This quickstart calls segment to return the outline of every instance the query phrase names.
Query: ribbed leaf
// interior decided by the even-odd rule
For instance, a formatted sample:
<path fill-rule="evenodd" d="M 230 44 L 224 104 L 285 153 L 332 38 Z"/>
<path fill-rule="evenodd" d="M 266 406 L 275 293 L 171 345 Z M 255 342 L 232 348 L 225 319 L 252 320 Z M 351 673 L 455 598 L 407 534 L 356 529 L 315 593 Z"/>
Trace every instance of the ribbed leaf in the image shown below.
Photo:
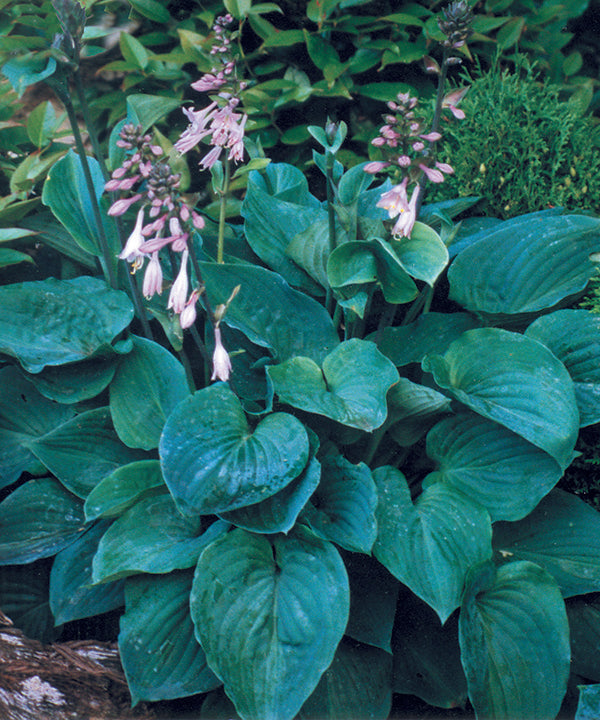
<path fill-rule="evenodd" d="M 600 354 L 600 317 L 586 310 L 561 310 L 539 318 L 527 328 L 526 335 L 546 345 L 552 352 L 566 367 L 572 379 L 580 415 L 580 423 L 582 427 L 600 422 L 600 365 L 598 361 Z"/>
<path fill-rule="evenodd" d="M 544 498 L 530 515 L 515 523 L 497 523 L 494 528 L 494 549 L 503 559 L 532 561 L 543 567 L 556 581 L 565 597 L 600 590 L 600 513 L 577 497 L 557 488 Z"/>
<path fill-rule="evenodd" d="M 45 280 L 0 286 L 0 304 L 3 310 L 0 320 L 0 352 L 17 358 L 27 371 L 35 373 L 50 365 L 57 365 L 87 359 L 101 353 L 113 353 L 112 341 L 129 323 L 133 316 L 133 307 L 125 294 L 111 289 L 102 281 L 88 276 L 80 276 L 71 280 L 64 281 L 51 278 Z"/>
<path fill-rule="evenodd" d="M 477 413 L 506 427 L 549 454 L 565 469 L 570 463 L 579 428 L 579 417 L 572 381 L 564 365 L 544 346 L 522 335 L 495 328 L 482 328 L 468 331 L 452 343 L 444 355 L 428 355 L 423 362 L 423 370 L 432 373 L 437 384 L 458 400 Z"/>
<path fill-rule="evenodd" d="M 201 518 L 185 518 L 179 512 L 169 494 L 142 499 L 111 525 L 100 540 L 93 564 L 93 582 L 107 582 L 138 573 L 167 573 L 175 569 L 184 569 L 194 566 L 203 548 L 226 530 L 228 525 L 220 520 L 207 527 Z"/>
<path fill-rule="evenodd" d="M 553 578 L 537 565 L 529 562 L 515 562 L 495 570 L 492 565 L 475 574 L 466 591 L 459 619 L 459 635 L 462 661 L 467 679 L 470 699 L 479 718 L 511 720 L 515 718 L 554 718 L 558 713 L 566 688 L 570 668 L 569 629 L 563 600 Z"/>
<path fill-rule="evenodd" d="M 190 592 L 193 578 L 193 571 L 179 571 L 164 575 L 152 576 L 144 575 L 128 579 L 125 586 L 126 610 L 120 621 L 119 650 L 134 705 L 141 700 L 155 701 L 182 697 L 208 691 L 220 685 L 220 681 L 208 667 L 205 654 L 196 639 L 189 609 Z"/>
<path fill-rule="evenodd" d="M 596 271 L 595 266 L 589 259 L 590 254 L 597 250 L 600 233 L 600 220 L 588 216 L 574 215 L 543 217 L 532 215 L 520 222 L 517 230 L 509 221 L 498 224 L 486 232 L 486 237 L 471 245 L 459 254 L 449 269 L 450 297 L 468 310 L 509 314 L 539 311 L 553 306 L 565 297 L 583 290 Z"/>
<path fill-rule="evenodd" d="M 133 350 L 123 358 L 110 385 L 110 409 L 115 429 L 119 437 L 127 446 L 149 450 L 157 447 L 165 421 L 176 405 L 190 394 L 184 368 L 175 357 L 164 348 L 156 343 L 146 339 L 133 336 Z"/>
<path fill-rule="evenodd" d="M 205 651 L 211 668 L 224 682 L 226 691 L 244 720 L 291 720 L 315 688 L 324 670 L 330 665 L 348 619 L 348 580 L 342 561 L 334 547 L 300 528 L 287 536 L 277 535 L 272 540 L 237 529 L 216 541 L 203 552 L 197 566 L 191 596 L 191 612 L 197 636 Z"/>
<path fill-rule="evenodd" d="M 311 359 L 304 357 L 295 358 L 275 366 L 268 367 L 267 372 L 281 401 L 306 411 L 323 415 L 348 426 L 370 431 L 380 426 L 387 416 L 386 392 L 399 379 L 393 364 L 379 352 L 374 344 L 364 340 L 354 339 L 342 343 L 326 357 L 321 368 Z"/>
<path fill-rule="evenodd" d="M 301 474 L 309 458 L 309 443 L 307 433 L 301 422 L 291 415 L 284 413 L 275 413 L 265 416 L 252 431 L 239 401 L 226 384 L 219 383 L 201 390 L 179 404 L 167 421 L 160 442 L 160 454 L 164 478 L 179 508 L 188 515 L 218 513 L 254 504 L 276 493 Z"/>
<path fill-rule="evenodd" d="M 493 520 L 519 520 L 533 510 L 543 496 L 554 487 L 562 475 L 560 466 L 546 453 L 500 425 L 484 418 L 470 413 L 462 413 L 443 419 L 431 429 L 427 437 L 427 455 L 437 463 L 437 469 L 425 479 L 424 484 L 441 481 L 459 489 L 486 508 Z"/>
<path fill-rule="evenodd" d="M 460 603 L 466 574 L 472 566 L 491 557 L 491 523 L 488 513 L 479 505 L 460 492 L 442 484 L 436 484 L 424 491 L 413 505 L 409 488 L 401 472 L 391 467 L 381 467 L 372 472 L 380 495 L 377 510 L 378 534 L 372 553 L 396 577 L 435 610 L 443 624 Z"/>

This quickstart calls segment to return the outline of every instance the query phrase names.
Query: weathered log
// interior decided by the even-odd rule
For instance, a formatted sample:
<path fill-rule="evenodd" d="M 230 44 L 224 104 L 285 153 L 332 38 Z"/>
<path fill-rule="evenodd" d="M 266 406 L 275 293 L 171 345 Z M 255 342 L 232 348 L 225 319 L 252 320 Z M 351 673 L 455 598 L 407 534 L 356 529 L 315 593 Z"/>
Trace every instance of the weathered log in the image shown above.
<path fill-rule="evenodd" d="M 148 705 L 142 704 L 132 710 L 130 696 L 120 662 L 116 643 L 88 641 L 58 643 L 45 645 L 25 637 L 0 610 L 0 717 L 4 720 L 123 720 L 154 720 L 157 716 Z"/>

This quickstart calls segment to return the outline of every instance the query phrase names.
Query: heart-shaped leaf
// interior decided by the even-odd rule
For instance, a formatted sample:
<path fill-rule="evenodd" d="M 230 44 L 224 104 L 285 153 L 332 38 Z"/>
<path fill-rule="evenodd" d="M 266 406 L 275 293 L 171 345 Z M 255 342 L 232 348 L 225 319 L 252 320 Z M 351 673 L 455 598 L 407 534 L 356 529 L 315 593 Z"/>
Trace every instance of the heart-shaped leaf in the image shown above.
<path fill-rule="evenodd" d="M 553 576 L 565 597 L 600 590 L 600 512 L 573 495 L 555 487 L 528 516 L 517 522 L 504 522 L 495 524 L 493 544 L 498 557 L 507 560 L 527 560 L 537 563 Z"/>
<path fill-rule="evenodd" d="M 88 411 L 69 420 L 43 436 L 28 442 L 28 446 L 37 458 L 60 480 L 66 488 L 81 498 L 85 498 L 98 483 L 121 466 L 147 457 L 146 453 L 126 447 L 120 440 L 114 430 L 108 407 Z"/>
<path fill-rule="evenodd" d="M 424 486 L 433 482 L 441 481 L 458 488 L 487 509 L 493 521 L 500 520 L 518 520 L 527 515 L 561 478 L 562 470 L 553 458 L 521 437 L 496 423 L 471 413 L 462 413 L 442 420 L 431 429 L 427 437 L 427 455 L 437 463 L 437 469 L 424 480 Z"/>
<path fill-rule="evenodd" d="M 167 573 L 173 570 L 193 567 L 204 547 L 229 528 L 226 522 L 218 521 L 209 526 L 200 518 L 185 518 L 179 512 L 169 494 L 142 499 L 111 525 L 100 540 L 93 564 L 93 582 L 105 582 L 138 573 Z"/>
<path fill-rule="evenodd" d="M 291 415 L 284 413 L 273 413 L 263 418 L 253 430 L 249 426 L 240 402 L 226 384 L 218 383 L 199 391 L 179 404 L 166 422 L 159 446 L 163 476 L 178 506 L 185 515 L 218 513 L 254 504 L 276 493 L 301 474 L 309 458 L 309 443 L 307 433 L 301 422 Z"/>
<path fill-rule="evenodd" d="M 368 466 L 363 463 L 355 465 L 346 460 L 343 456 L 328 456 L 323 459 L 321 471 L 321 481 L 311 500 L 312 504 L 307 509 L 304 518 L 316 535 L 334 542 L 348 550 L 363 553 L 369 553 L 377 536 L 377 526 L 375 516 L 375 508 L 377 504 L 377 491 Z"/>
<path fill-rule="evenodd" d="M 564 603 L 558 588 L 551 576 L 536 564 L 528 562 L 514 562 L 496 569 L 490 564 L 474 572 L 465 592 L 459 620 L 459 637 L 462 661 L 469 689 L 469 696 L 478 717 L 503 719 L 526 718 L 556 718 L 565 692 L 570 669 L 569 629 Z"/>
<path fill-rule="evenodd" d="M 112 357 L 104 357 L 61 365 L 45 367 L 41 372 L 27 376 L 43 396 L 62 404 L 73 404 L 96 397 L 109 385 L 114 376 L 120 357 L 116 355 Z M 128 346 L 124 345 L 123 350 Z"/>
<path fill-rule="evenodd" d="M 202 554 L 197 565 L 190 601 L 191 612 L 197 635 L 213 670 L 222 680 L 241 717 L 265 720 L 291 720 L 315 688 L 323 672 L 330 665 L 348 619 L 348 580 L 342 560 L 332 545 L 317 538 L 305 529 L 298 528 L 288 535 L 275 535 L 272 540 L 237 529 L 214 542 Z"/>
<path fill-rule="evenodd" d="M 133 316 L 132 304 L 124 293 L 113 290 L 99 279 L 80 275 L 72 280 L 60 280 L 49 278 L 40 281 L 19 283 L 0 287 L 0 304 L 3 310 L 0 320 L 0 352 L 16 358 L 28 372 L 36 373 L 49 365 L 56 365 L 88 359 L 98 354 L 116 352 L 111 344 L 114 338 L 128 326 Z"/>
<path fill-rule="evenodd" d="M 7 486 L 19 478 L 25 470 L 37 474 L 43 468 L 27 446 L 29 439 L 41 436 L 72 417 L 73 411 L 69 408 L 47 400 L 23 376 L 15 367 L 8 366 L 0 369 L 0 441 L 2 449 L 0 453 L 0 488 Z"/>
<path fill-rule="evenodd" d="M 177 571 L 164 575 L 143 575 L 127 579 L 125 587 L 126 610 L 120 621 L 119 651 L 134 706 L 141 700 L 150 701 L 172 699 L 209 691 L 222 683 L 208 667 L 205 654 L 195 637 L 189 609 L 189 600 L 193 577 L 193 571 Z"/>
<path fill-rule="evenodd" d="M 95 524 L 73 543 L 58 553 L 54 559 L 50 576 L 50 605 L 56 624 L 60 624 L 108 612 L 124 605 L 123 580 L 101 585 L 92 586 L 92 561 L 100 539 L 109 525 L 104 521 Z"/>
<path fill-rule="evenodd" d="M 546 345 L 558 359 L 562 361 L 572 378 L 580 416 L 580 423 L 582 427 L 600 422 L 600 367 L 598 360 L 600 353 L 600 317 L 586 310 L 576 310 L 568 309 L 555 312 L 541 317 L 527 328 L 526 335 Z"/>
<path fill-rule="evenodd" d="M 41 558 L 51 556 L 69 545 L 83 533 L 85 521 L 82 503 L 53 478 L 32 479 L 19 487 L 0 503 L 0 565 L 28 563 Z"/>
<path fill-rule="evenodd" d="M 460 603 L 465 577 L 470 567 L 491 557 L 491 521 L 484 508 L 459 491 L 442 484 L 436 484 L 424 491 L 413 505 L 409 488 L 401 472 L 391 467 L 381 467 L 372 472 L 377 485 L 379 497 L 377 511 L 378 535 L 372 553 L 391 573 L 434 609 L 443 624 Z"/>
<path fill-rule="evenodd" d="M 579 429 L 579 416 L 572 381 L 565 367 L 544 345 L 522 335 L 495 328 L 481 328 L 468 331 L 452 343 L 444 355 L 428 355 L 422 365 L 424 370 L 432 373 L 437 384 L 455 398 L 477 413 L 506 427 L 549 454 L 559 463 L 563 470 L 570 464 Z"/>
<path fill-rule="evenodd" d="M 183 366 L 164 348 L 156 343 L 146 339 L 133 336 L 133 350 L 123 358 L 110 385 L 110 409 L 115 429 L 120 438 L 127 446 L 149 450 L 157 447 L 162 429 L 167 418 L 176 405 L 190 394 Z"/>
<path fill-rule="evenodd" d="M 279 365 L 267 367 L 267 372 L 281 401 L 306 411 L 323 415 L 348 426 L 370 431 L 380 426 L 385 420 L 387 413 L 386 394 L 390 387 L 398 381 L 398 374 L 393 364 L 379 352 L 373 343 L 356 338 L 342 343 L 324 359 L 322 369 L 312 360 L 304 357 L 291 359 Z"/>
<path fill-rule="evenodd" d="M 597 250 L 600 231 L 600 219 L 582 215 L 570 215 L 542 217 L 533 214 L 522 220 L 517 231 L 510 221 L 503 222 L 486 231 L 485 237 L 469 246 L 458 255 L 449 269 L 450 297 L 468 310 L 508 314 L 534 312 L 551 307 L 566 297 L 583 290 L 597 269 L 588 256 Z"/>

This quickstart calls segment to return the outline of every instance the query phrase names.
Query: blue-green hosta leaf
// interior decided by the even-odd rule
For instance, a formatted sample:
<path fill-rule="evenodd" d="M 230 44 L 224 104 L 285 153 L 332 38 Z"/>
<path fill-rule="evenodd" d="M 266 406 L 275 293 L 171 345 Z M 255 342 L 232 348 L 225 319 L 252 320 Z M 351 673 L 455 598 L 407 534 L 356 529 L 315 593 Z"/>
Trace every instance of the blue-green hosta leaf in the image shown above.
<path fill-rule="evenodd" d="M 56 480 L 50 477 L 30 480 L 18 488 L 0 503 L 0 565 L 28 563 L 40 558 L 52 556 L 76 540 L 84 531 L 85 520 L 82 503 Z"/>
<path fill-rule="evenodd" d="M 487 509 L 493 521 L 500 520 L 519 520 L 533 510 L 538 503 L 556 484 L 562 476 L 562 470 L 555 460 L 546 453 L 501 425 L 471 413 L 461 413 L 442 420 L 431 429 L 427 437 L 427 455 L 436 462 L 436 470 L 425 479 L 424 484 L 441 481 L 458 488 Z"/>
<path fill-rule="evenodd" d="M 120 621 L 119 651 L 134 706 L 141 700 L 153 701 L 178 698 L 209 691 L 219 686 L 221 682 L 208 667 L 205 654 L 195 637 L 193 624 L 190 616 L 189 603 L 193 577 L 193 571 L 176 571 L 165 575 L 152 576 L 144 575 L 126 579 L 125 589 L 126 610 Z"/>
<path fill-rule="evenodd" d="M 343 638 L 338 647 L 331 665 L 323 674 L 315 690 L 302 707 L 297 720 L 313 720 L 317 718 L 366 718 L 374 720 L 386 720 L 390 713 L 392 701 L 392 659 L 390 654 L 378 648 L 362 644 Z"/>
<path fill-rule="evenodd" d="M 109 408 L 105 407 L 85 412 L 65 422 L 43 436 L 28 442 L 28 446 L 36 457 L 61 481 L 66 488 L 81 498 L 85 498 L 98 483 L 121 466 L 148 457 L 143 451 L 128 448 L 120 440 L 114 431 Z"/>
<path fill-rule="evenodd" d="M 62 404 L 73 404 L 94 398 L 102 392 L 110 383 L 114 376 L 120 356 L 116 354 L 112 357 L 103 357 L 64 365 L 46 366 L 41 372 L 27 376 L 43 396 Z"/>
<path fill-rule="evenodd" d="M 486 510 L 459 491 L 442 484 L 436 484 L 424 491 L 413 505 L 409 488 L 402 473 L 391 467 L 380 467 L 373 472 L 379 495 L 377 510 L 378 534 L 372 553 L 391 573 L 434 609 L 443 623 L 460 604 L 465 577 L 471 567 L 491 557 L 491 521 Z"/>
<path fill-rule="evenodd" d="M 289 532 L 294 525 L 298 516 L 318 486 L 321 475 L 321 465 L 314 457 L 309 460 L 303 472 L 288 485 L 273 495 L 258 503 L 227 512 L 219 513 L 219 517 L 226 521 L 249 531 L 261 533 Z"/>
<path fill-rule="evenodd" d="M 430 705 L 446 708 L 464 706 L 467 698 L 467 683 L 461 663 L 458 639 L 458 613 L 453 613 L 443 626 L 434 611 L 405 587 L 398 600 L 398 611 L 392 639 L 394 660 L 393 667 L 393 688 L 396 693 L 416 695 Z"/>
<path fill-rule="evenodd" d="M 379 350 L 385 355 L 398 367 L 415 362 L 421 362 L 429 353 L 443 353 L 453 341 L 459 338 L 463 332 L 476 328 L 479 324 L 475 318 L 469 314 L 460 312 L 448 314 L 444 313 L 430 312 L 422 315 L 415 321 L 407 325 L 385 328 L 378 343 Z"/>
<path fill-rule="evenodd" d="M 559 463 L 563 470 L 570 464 L 579 429 L 579 416 L 572 381 L 564 365 L 543 345 L 527 337 L 496 328 L 481 328 L 468 331 L 452 343 L 444 355 L 428 355 L 422 365 L 424 370 L 432 373 L 437 384 L 455 398 L 477 413 L 506 427 L 549 454 Z"/>
<path fill-rule="evenodd" d="M 395 441 L 403 447 L 409 447 L 419 440 L 424 433 L 431 428 L 440 415 L 450 411 L 451 400 L 434 389 L 424 386 L 401 377 L 398 383 L 390 389 L 387 397 L 389 409 L 388 423 L 390 426 L 388 431 Z"/>
<path fill-rule="evenodd" d="M 189 515 L 219 513 L 251 505 L 275 494 L 300 475 L 309 460 L 309 442 L 307 432 L 300 421 L 288 413 L 273 413 L 265 417 L 251 430 L 239 400 L 227 385 L 220 383 L 204 388 L 179 404 L 167 421 L 161 439 L 159 448 L 164 479 L 180 510 Z"/>
<path fill-rule="evenodd" d="M 226 302 L 235 288 L 241 286 L 238 293 L 228 308 L 224 323 L 242 331 L 253 343 L 269 349 L 278 362 L 296 356 L 307 356 L 319 362 L 340 343 L 331 319 L 322 305 L 310 297 L 291 288 L 281 276 L 258 266 L 233 264 L 199 263 L 210 301 L 214 306 Z"/>
<path fill-rule="evenodd" d="M 4 309 L 0 318 L 0 352 L 16 358 L 28 372 L 38 372 L 48 365 L 58 365 L 90 358 L 98 354 L 115 352 L 111 342 L 129 323 L 134 315 L 132 305 L 124 293 L 110 289 L 103 280 L 85 276 L 80 276 L 71 280 L 64 281 L 51 278 L 39 281 L 19 283 L 0 287 L 0 306 Z"/>
<path fill-rule="evenodd" d="M 348 580 L 342 560 L 332 544 L 319 539 L 303 528 L 298 528 L 288 535 L 275 535 L 272 540 L 237 529 L 214 542 L 202 553 L 196 569 L 190 603 L 196 634 L 206 654 L 210 667 L 224 682 L 226 692 L 234 702 L 239 713 L 244 720 L 291 720 L 317 685 L 322 674 L 330 665 L 348 619 Z"/>
<path fill-rule="evenodd" d="M 410 276 L 416 279 L 421 280 L 432 286 L 448 264 L 449 257 L 447 248 L 436 231 L 424 223 L 416 222 L 409 238 L 396 239 L 392 238 L 390 243 L 393 250 L 403 267 Z"/>
<path fill-rule="evenodd" d="M 600 356 L 600 317 L 586 310 L 567 309 L 555 312 L 538 319 L 527 328 L 526 335 L 546 345 L 552 352 L 566 367 L 572 379 L 580 415 L 580 423 L 582 427 L 600 422 L 600 365 L 597 360 Z"/>
<path fill-rule="evenodd" d="M 149 450 L 157 447 L 165 421 L 177 404 L 190 394 L 184 369 L 180 362 L 163 347 L 152 341 L 133 336 L 133 350 L 123 358 L 110 385 L 110 409 L 115 429 L 120 438 L 127 446 Z"/>
<path fill-rule="evenodd" d="M 600 513 L 577 497 L 556 488 L 542 500 L 532 513 L 518 522 L 504 522 L 494 525 L 494 551 L 505 560 L 529 560 L 545 568 L 555 579 L 565 597 L 600 590 Z"/>
<path fill-rule="evenodd" d="M 580 693 L 579 700 L 575 716 L 575 720 L 596 720 L 600 715 L 600 683 L 593 685 L 582 685 L 578 686 Z"/>
<path fill-rule="evenodd" d="M 111 525 L 100 541 L 93 563 L 93 582 L 106 582 L 139 573 L 167 573 L 173 570 L 192 567 L 205 547 L 228 528 L 228 524 L 219 520 L 208 527 L 200 517 L 186 518 L 179 513 L 170 495 L 166 494 L 142 499 Z"/>
<path fill-rule="evenodd" d="M 383 423 L 387 414 L 386 394 L 390 387 L 398 381 L 398 374 L 392 363 L 379 352 L 374 344 L 364 340 L 354 339 L 342 343 L 326 357 L 321 368 L 311 359 L 304 357 L 293 358 L 279 365 L 268 367 L 267 372 L 281 401 L 303 410 L 325 416 L 346 425 L 368 431 L 372 431 Z"/>
<path fill-rule="evenodd" d="M 377 492 L 369 467 L 363 463 L 352 464 L 342 456 L 327 456 L 322 460 L 321 480 L 318 488 L 311 499 L 311 504 L 305 514 L 305 519 L 316 534 L 324 539 L 331 540 L 347 550 L 369 554 L 377 535 L 377 527 L 375 513 L 377 502 Z"/>
<path fill-rule="evenodd" d="M 43 435 L 70 418 L 74 414 L 70 408 L 51 402 L 41 395 L 23 376 L 15 367 L 8 366 L 0 369 L 0 488 L 7 486 L 19 478 L 24 471 L 36 473 L 43 469 L 39 462 L 27 447 L 28 440 Z"/>
<path fill-rule="evenodd" d="M 328 287 L 327 270 L 327 262 L 329 255 L 329 223 L 327 214 L 322 213 L 319 218 L 296 235 L 290 242 L 286 249 L 286 253 L 293 259 L 295 263 L 306 271 L 310 277 L 322 287 Z"/>
<path fill-rule="evenodd" d="M 565 692 L 570 669 L 569 629 L 565 608 L 559 589 L 551 576 L 537 564 L 517 561 L 495 569 L 491 564 L 476 572 L 467 587 L 459 619 L 459 636 L 462 661 L 469 689 L 469 696 L 478 717 L 507 720 L 515 718 L 553 718 L 557 715 Z"/>
<path fill-rule="evenodd" d="M 162 475 L 159 461 L 150 459 L 137 461 L 118 468 L 112 473 L 99 482 L 91 491 L 85 501 L 84 508 L 87 520 L 90 521 L 101 517 L 108 518 L 120 515 L 141 499 L 149 495 L 157 494 L 166 487 Z"/>
<path fill-rule="evenodd" d="M 509 221 L 498 224 L 486 232 L 485 237 L 466 248 L 456 258 L 449 269 L 450 297 L 468 310 L 507 314 L 535 312 L 551 307 L 566 297 L 583 290 L 597 269 L 588 257 L 597 250 L 600 233 L 600 219 L 582 215 L 570 215 L 543 217 L 531 215 L 519 224 L 518 230 Z"/>
<path fill-rule="evenodd" d="M 100 256 L 102 245 L 80 158 L 72 149 L 65 156 L 56 162 L 48 174 L 42 193 L 42 202 L 49 207 L 54 215 L 68 231 L 80 247 L 87 252 Z M 101 212 L 104 234 L 112 254 L 116 257 L 121 250 L 116 224 L 113 218 Z M 98 162 L 92 157 L 87 158 L 97 201 L 104 191 L 104 178 Z"/>
<path fill-rule="evenodd" d="M 326 211 L 321 208 L 318 200 L 309 194 L 307 182 L 302 172 L 289 165 L 271 163 L 263 172 L 253 171 L 249 174 L 247 190 L 242 207 L 241 213 L 245 220 L 244 227 L 245 233 L 252 250 L 268 265 L 275 271 L 280 274 L 292 285 L 314 294 L 322 293 L 320 288 L 300 266 L 296 265 L 287 253 L 287 248 L 297 234 L 309 228 L 320 216 L 327 217 Z"/>
<path fill-rule="evenodd" d="M 95 524 L 74 542 L 58 553 L 54 559 L 50 576 L 50 606 L 57 625 L 79 619 L 101 614 L 124 606 L 123 581 L 117 581 L 100 585 L 92 586 L 92 561 L 100 539 L 108 527 L 108 523 L 104 521 Z"/>

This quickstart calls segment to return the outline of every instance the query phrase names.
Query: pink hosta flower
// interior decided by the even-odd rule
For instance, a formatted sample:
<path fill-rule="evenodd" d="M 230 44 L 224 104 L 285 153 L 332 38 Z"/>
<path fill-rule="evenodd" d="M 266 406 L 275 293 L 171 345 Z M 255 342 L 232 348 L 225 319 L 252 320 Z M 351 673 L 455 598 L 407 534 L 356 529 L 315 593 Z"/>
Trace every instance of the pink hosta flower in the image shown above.
<path fill-rule="evenodd" d="M 203 110 L 198 111 L 182 108 L 184 113 L 188 117 L 190 124 L 175 144 L 177 151 L 183 154 L 187 152 L 194 147 L 205 137 L 211 134 L 211 129 L 207 128 L 208 123 L 212 120 L 217 111 L 217 105 L 216 101 Z"/>
<path fill-rule="evenodd" d="M 448 174 L 452 174 L 454 173 L 454 169 L 449 164 L 440 162 L 436 162 L 435 164 L 438 169 L 443 173 Z"/>
<path fill-rule="evenodd" d="M 457 106 L 463 99 L 469 88 L 468 87 L 462 88 L 452 91 L 445 96 L 442 102 L 442 108 L 448 108 L 457 119 L 464 119 L 465 115 L 464 111 L 457 107 Z"/>
<path fill-rule="evenodd" d="M 184 310 L 187 299 L 188 287 L 187 264 L 188 256 L 189 252 L 187 248 L 182 252 L 180 269 L 171 289 L 167 305 L 168 309 L 172 309 L 176 314 L 180 314 Z"/>
<path fill-rule="evenodd" d="M 363 171 L 369 174 L 375 174 L 386 168 L 392 164 L 390 162 L 376 161 L 367 163 L 363 168 Z"/>
<path fill-rule="evenodd" d="M 227 142 L 227 146 L 230 150 L 229 157 L 236 162 L 243 161 L 244 146 L 243 143 L 245 127 L 248 117 L 245 113 L 239 123 L 234 126 L 230 132 L 229 137 Z"/>
<path fill-rule="evenodd" d="M 202 159 L 199 164 L 204 170 L 209 169 L 216 163 L 220 156 L 223 148 L 220 146 L 214 146 Z"/>
<path fill-rule="evenodd" d="M 209 92 L 220 89 L 227 81 L 224 73 L 221 72 L 216 74 L 208 73 L 204 74 L 199 80 L 191 84 L 192 88 L 200 92 Z"/>
<path fill-rule="evenodd" d="M 124 214 L 130 207 L 141 199 L 142 195 L 138 193 L 129 198 L 123 198 L 118 200 L 112 204 L 108 211 L 108 215 L 113 216 L 119 216 Z"/>
<path fill-rule="evenodd" d="M 142 207 L 138 212 L 135 225 L 133 230 L 126 242 L 122 252 L 117 256 L 121 259 L 126 259 L 127 262 L 134 263 L 134 271 L 143 265 L 143 255 L 140 249 L 145 241 L 142 233 L 142 229 L 144 218 L 144 211 Z"/>
<path fill-rule="evenodd" d="M 186 303 L 184 308 L 180 315 L 180 324 L 183 330 L 190 327 L 194 324 L 197 315 L 196 304 L 200 294 L 199 290 L 194 289 Z"/>
<path fill-rule="evenodd" d="M 228 380 L 232 370 L 232 365 L 229 356 L 222 343 L 220 327 L 216 326 L 214 329 L 215 343 L 215 347 L 213 355 L 213 372 L 211 376 L 211 380 L 219 380 L 225 382 Z"/>
<path fill-rule="evenodd" d="M 145 272 L 142 291 L 145 298 L 149 300 L 156 294 L 161 294 L 162 290 L 162 282 L 163 276 L 158 254 L 158 250 L 151 254 L 151 256 Z"/>
<path fill-rule="evenodd" d="M 418 184 L 413 191 L 409 202 L 407 192 L 408 177 L 404 179 L 400 184 L 393 187 L 388 191 L 382 194 L 381 199 L 376 205 L 387 210 L 390 218 L 399 217 L 392 230 L 393 236 L 399 236 L 410 237 L 416 220 L 416 208 L 420 187 Z"/>
<path fill-rule="evenodd" d="M 444 177 L 442 172 L 439 169 L 431 168 L 421 163 L 418 166 L 424 173 L 430 181 L 436 183 L 440 183 L 444 181 Z"/>

